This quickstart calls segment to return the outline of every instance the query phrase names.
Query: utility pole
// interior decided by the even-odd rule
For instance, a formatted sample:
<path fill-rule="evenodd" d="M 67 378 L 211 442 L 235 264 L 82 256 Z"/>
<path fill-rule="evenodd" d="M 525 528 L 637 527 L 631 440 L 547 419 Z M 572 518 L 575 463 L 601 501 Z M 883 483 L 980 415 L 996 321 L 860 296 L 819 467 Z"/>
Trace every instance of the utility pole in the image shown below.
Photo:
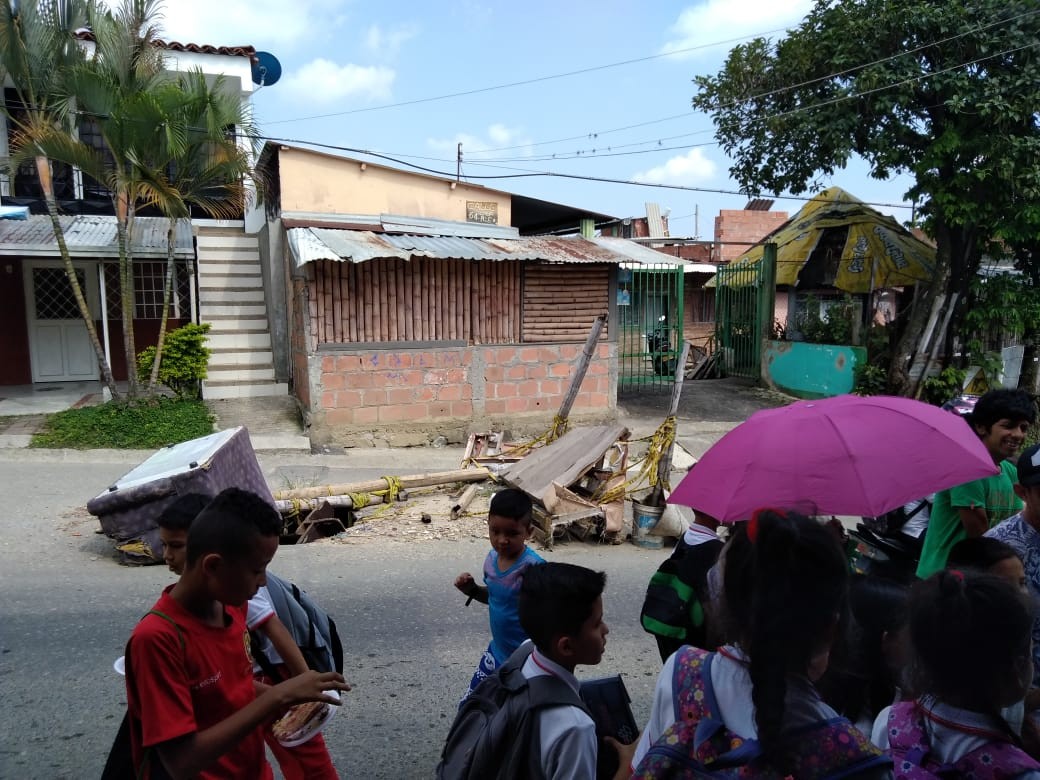
<path fill-rule="evenodd" d="M 463 143 L 459 142 L 457 148 L 457 174 L 456 179 L 458 183 L 461 179 L 462 149 L 462 144 Z"/>

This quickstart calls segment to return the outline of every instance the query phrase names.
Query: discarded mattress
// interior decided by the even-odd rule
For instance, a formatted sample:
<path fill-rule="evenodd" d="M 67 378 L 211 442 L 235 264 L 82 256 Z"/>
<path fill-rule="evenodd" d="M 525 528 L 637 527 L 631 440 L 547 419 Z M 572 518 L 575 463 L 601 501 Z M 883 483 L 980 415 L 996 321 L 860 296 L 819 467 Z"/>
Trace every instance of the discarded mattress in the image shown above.
<path fill-rule="evenodd" d="M 190 493 L 215 495 L 227 487 L 238 487 L 255 493 L 274 506 L 274 501 L 255 454 L 246 427 L 238 427 L 162 448 L 87 503 L 88 511 L 99 518 L 102 532 L 116 541 L 124 563 L 153 564 L 163 561 L 157 525 L 158 516 L 179 496 Z"/>

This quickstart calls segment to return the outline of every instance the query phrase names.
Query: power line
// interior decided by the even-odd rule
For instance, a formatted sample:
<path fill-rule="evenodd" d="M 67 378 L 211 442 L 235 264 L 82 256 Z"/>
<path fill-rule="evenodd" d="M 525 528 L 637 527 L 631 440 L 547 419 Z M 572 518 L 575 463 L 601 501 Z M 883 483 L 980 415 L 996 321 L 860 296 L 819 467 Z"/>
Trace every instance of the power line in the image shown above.
<path fill-rule="evenodd" d="M 835 97 L 825 101 L 797 107 L 784 112 L 771 114 L 771 118 L 785 117 L 846 101 L 947 73 L 955 70 L 1037 46 L 1040 42 L 1034 42 L 935 71 L 921 74 L 900 81 L 878 86 L 874 88 Z M 581 150 L 572 153 L 533 157 L 487 158 L 481 162 L 539 162 L 552 160 L 581 159 L 630 155 L 699 147 L 717 145 L 718 141 L 694 144 L 619 153 L 598 153 L 596 148 L 585 151 Z M 805 82 L 797 86 L 769 92 L 720 105 L 718 110 L 735 106 L 741 103 L 773 95 L 783 91 L 809 85 L 821 79 L 817 79 L 810 82 Z M 665 139 L 656 139 L 648 141 L 617 146 L 619 147 L 657 143 Z M 673 138 L 685 137 L 712 132 L 708 130 L 675 136 Z M 852 71 L 845 71 L 832 77 L 845 74 Z"/>
<path fill-rule="evenodd" d="M 779 28 L 747 36 L 743 36 L 646 56 L 554 74 L 485 87 L 466 90 L 435 96 L 323 114 L 272 121 L 269 125 L 336 117 L 383 110 L 433 102 L 544 82 L 640 63 L 739 42 L 783 31 L 788 28 Z"/>
<path fill-rule="evenodd" d="M 748 102 L 799 89 L 829 80 L 846 76 L 869 67 L 882 64 L 989 29 L 1040 14 L 1040 10 L 1034 10 L 991 22 L 951 36 L 917 46 L 917 47 L 793 85 L 778 88 L 720 105 L 717 110 L 729 108 Z M 574 140 L 593 139 L 603 135 L 674 120 L 691 116 L 693 111 L 680 114 L 672 115 L 627 126 L 545 141 L 479 150 L 471 153 L 476 154 L 486 154 L 498 151 L 507 151 L 566 142 Z M 627 145 L 645 145 L 655 143 L 664 139 L 652 139 Z M 579 156 L 596 149 L 567 153 Z M 533 158 L 511 158 L 515 159 L 535 159 Z M 685 136 L 671 136 L 676 138 Z"/>
<path fill-rule="evenodd" d="M 644 182 L 547 171 L 532 171 L 525 169 L 514 169 L 517 173 L 467 177 L 471 179 L 488 180 L 540 177 L 552 177 L 647 187 L 719 194 L 749 196 L 739 191 L 724 190 L 658 183 Z M 800 107 L 773 116 L 786 116 L 823 107 L 939 75 L 948 72 L 1036 46 L 1040 41 L 1027 44 L 953 66 L 861 92 L 838 97 L 818 104 Z M 442 177 L 451 178 L 451 174 L 372 151 L 315 142 L 258 135 L 254 138 L 276 142 L 305 144 L 376 157 Z M 774 198 L 807 201 L 814 199 L 789 195 L 775 195 Z M 878 203 L 868 203 L 873 205 L 897 208 L 913 208 L 904 204 Z M 473 166 L 482 164 L 472 161 Z M 486 167 L 505 167 L 490 165 Z"/>
<path fill-rule="evenodd" d="M 509 174 L 469 176 L 467 180 L 489 180 L 550 177 L 655 188 L 749 197 L 748 193 L 739 191 L 647 182 L 546 171 L 532 171 L 524 169 L 507 169 L 521 172 Z M 368 150 L 304 140 L 257 135 L 252 137 L 277 143 L 302 144 L 369 156 L 389 161 L 447 179 L 452 179 L 455 174 L 418 165 L 387 155 Z M 794 200 L 808 202 L 816 199 L 816 196 L 774 195 L 776 199 Z M 863 201 L 867 205 L 900 208 L 913 208 L 905 204 L 873 202 Z M 469 161 L 469 165 L 496 168 L 505 167 Z"/>

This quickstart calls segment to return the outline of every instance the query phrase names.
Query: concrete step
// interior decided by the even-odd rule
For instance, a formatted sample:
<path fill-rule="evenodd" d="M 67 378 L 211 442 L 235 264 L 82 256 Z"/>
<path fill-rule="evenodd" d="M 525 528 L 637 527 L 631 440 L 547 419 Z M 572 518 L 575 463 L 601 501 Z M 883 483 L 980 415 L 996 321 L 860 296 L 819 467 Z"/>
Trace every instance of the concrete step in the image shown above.
<path fill-rule="evenodd" d="M 219 305 L 240 304 L 256 304 L 261 305 L 265 304 L 264 292 L 262 287 L 248 286 L 247 287 L 231 285 L 200 284 L 200 300 L 206 300 L 213 304 Z"/>
<path fill-rule="evenodd" d="M 244 255 L 230 255 L 225 252 L 207 257 L 199 253 L 199 269 L 205 269 L 212 268 L 214 265 L 219 266 L 228 265 L 236 272 L 240 272 L 247 268 L 260 268 L 260 259 L 256 257 L 247 257 Z"/>
<path fill-rule="evenodd" d="M 255 288 L 263 291 L 263 278 L 258 272 L 256 275 L 206 275 L 200 274 L 199 285 L 201 291 L 224 290 L 242 290 Z"/>
<path fill-rule="evenodd" d="M 198 247 L 203 248 L 251 249 L 258 252 L 258 240 L 256 236 L 241 234 L 216 234 L 200 231 L 197 237 Z"/>
<path fill-rule="evenodd" d="M 206 379 L 203 383 L 203 396 L 205 400 L 237 398 L 279 396 L 288 394 L 288 383 L 268 382 L 212 382 Z"/>
<path fill-rule="evenodd" d="M 264 366 L 272 364 L 273 360 L 272 350 L 260 348 L 254 349 L 215 349 L 211 347 L 210 365 L 218 364 L 222 366 L 235 366 L 247 368 Z"/>
<path fill-rule="evenodd" d="M 273 381 L 275 377 L 274 365 L 252 368 L 245 368 L 235 365 L 222 365 L 214 362 L 213 357 L 207 367 L 208 381 L 212 382 L 245 381 L 251 382 L 260 381 Z"/>
<path fill-rule="evenodd" d="M 265 332 L 269 330 L 269 325 L 266 317 L 249 318 L 228 316 L 207 317 L 203 316 L 203 321 L 211 323 L 211 333 L 258 332 Z"/>
<path fill-rule="evenodd" d="M 204 320 L 229 317 L 250 318 L 266 317 L 266 307 L 261 303 L 246 303 L 202 302 L 200 306 L 201 315 Z"/>
<path fill-rule="evenodd" d="M 200 279 L 218 276 L 243 277 L 261 276 L 261 268 L 259 263 L 230 263 L 222 260 L 218 262 L 200 263 L 198 269 Z"/>
<path fill-rule="evenodd" d="M 271 350 L 272 346 L 270 332 L 256 333 L 215 333 L 211 331 L 208 337 L 207 344 L 211 349 L 227 349 L 231 350 L 254 349 Z"/>

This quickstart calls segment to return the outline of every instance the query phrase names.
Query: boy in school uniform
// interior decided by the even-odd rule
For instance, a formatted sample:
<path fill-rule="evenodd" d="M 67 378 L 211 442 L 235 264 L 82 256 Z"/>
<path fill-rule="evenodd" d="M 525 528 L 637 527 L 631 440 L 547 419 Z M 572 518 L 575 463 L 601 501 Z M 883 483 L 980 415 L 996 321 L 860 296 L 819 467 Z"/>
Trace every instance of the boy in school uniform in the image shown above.
<path fill-rule="evenodd" d="M 166 589 L 151 611 L 136 626 L 127 645 L 126 679 L 133 759 L 141 777 L 264 780 L 273 776 L 265 755 L 261 725 L 296 704 L 310 701 L 339 702 L 325 692 L 349 690 L 340 674 L 308 672 L 271 687 L 254 684 L 246 630 L 245 604 L 265 582 L 266 567 L 278 549 L 281 519 L 269 505 L 254 494 L 230 487 L 208 504 L 188 531 L 185 570 L 178 582 Z"/>
<path fill-rule="evenodd" d="M 534 646 L 521 670 L 526 680 L 548 674 L 562 680 L 577 693 L 580 687 L 573 671 L 577 665 L 597 665 L 602 658 L 609 629 L 603 619 L 602 593 L 605 586 L 606 574 L 572 564 L 549 562 L 530 568 L 525 575 L 519 594 L 519 620 Z M 586 709 L 571 705 L 540 709 L 538 728 L 542 776 L 548 780 L 595 778 L 599 748 L 594 723 Z M 635 744 L 625 746 L 608 736 L 607 741 L 619 755 L 619 766 L 615 778 L 627 778 Z"/>
<path fill-rule="evenodd" d="M 261 586 L 246 606 L 246 627 L 250 637 L 261 645 L 252 649 L 254 679 L 268 685 L 307 672 L 309 667 L 290 633 L 275 612 L 266 586 Z M 339 776 L 334 767 L 322 734 L 318 733 L 304 743 L 291 747 L 283 746 L 272 733 L 273 722 L 269 722 L 263 727 L 264 739 L 276 758 L 285 780 L 338 780 Z M 182 575 L 186 567 L 188 533 L 195 519 L 209 504 L 211 497 L 194 492 L 179 497 L 166 508 L 158 519 L 159 533 L 163 548 L 164 561 L 175 574 Z M 278 679 L 269 678 L 256 660 L 258 648 L 270 662 Z"/>

